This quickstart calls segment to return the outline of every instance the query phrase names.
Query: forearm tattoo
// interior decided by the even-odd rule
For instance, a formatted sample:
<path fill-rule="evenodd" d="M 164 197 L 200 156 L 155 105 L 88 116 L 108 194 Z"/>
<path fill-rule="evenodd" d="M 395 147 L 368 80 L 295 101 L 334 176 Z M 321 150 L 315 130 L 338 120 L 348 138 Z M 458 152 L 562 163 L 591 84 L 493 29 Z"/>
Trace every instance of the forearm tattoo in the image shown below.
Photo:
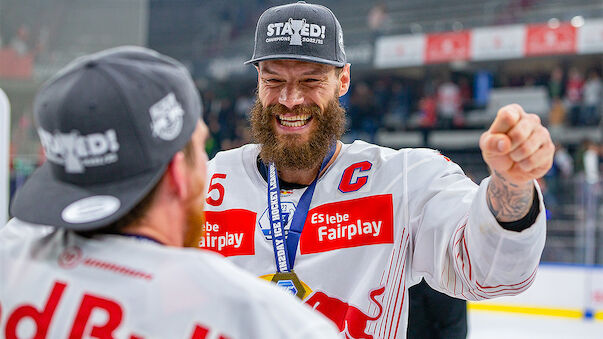
<path fill-rule="evenodd" d="M 487 202 L 490 210 L 499 222 L 510 222 L 519 220 L 529 212 L 533 199 L 534 190 L 532 182 L 522 186 L 517 185 L 509 182 L 497 172 L 495 170 L 487 188 Z"/>

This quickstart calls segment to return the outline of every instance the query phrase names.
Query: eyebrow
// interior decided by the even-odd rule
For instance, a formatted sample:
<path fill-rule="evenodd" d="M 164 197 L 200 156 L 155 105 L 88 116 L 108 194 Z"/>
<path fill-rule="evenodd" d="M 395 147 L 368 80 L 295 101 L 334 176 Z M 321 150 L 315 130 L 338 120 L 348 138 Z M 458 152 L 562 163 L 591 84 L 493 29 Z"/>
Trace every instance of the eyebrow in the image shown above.
<path fill-rule="evenodd" d="M 302 73 L 300 75 L 304 76 L 311 75 L 324 75 L 329 71 L 325 71 L 325 67 L 319 65 L 310 70 Z M 262 68 L 262 72 L 263 72 L 274 75 L 279 75 L 278 73 L 272 70 L 267 66 L 266 65 Z"/>

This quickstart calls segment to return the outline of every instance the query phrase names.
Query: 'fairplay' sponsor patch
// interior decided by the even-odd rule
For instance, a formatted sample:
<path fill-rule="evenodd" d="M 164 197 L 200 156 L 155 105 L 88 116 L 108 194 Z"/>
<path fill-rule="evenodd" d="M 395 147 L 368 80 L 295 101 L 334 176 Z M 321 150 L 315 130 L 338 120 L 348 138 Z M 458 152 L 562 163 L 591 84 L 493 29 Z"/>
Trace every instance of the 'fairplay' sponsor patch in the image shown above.
<path fill-rule="evenodd" d="M 378 195 L 363 198 L 332 203 L 319 206 L 309 211 L 300 240 L 300 254 L 316 253 L 345 248 L 376 244 L 393 243 L 393 207 L 391 195 Z"/>
<path fill-rule="evenodd" d="M 217 252 L 225 256 L 246 255 L 251 255 L 255 254 L 254 243 L 254 236 L 256 213 L 247 210 L 239 209 L 234 209 L 223 211 L 206 211 L 205 236 L 200 239 L 199 243 L 199 247 Z"/>

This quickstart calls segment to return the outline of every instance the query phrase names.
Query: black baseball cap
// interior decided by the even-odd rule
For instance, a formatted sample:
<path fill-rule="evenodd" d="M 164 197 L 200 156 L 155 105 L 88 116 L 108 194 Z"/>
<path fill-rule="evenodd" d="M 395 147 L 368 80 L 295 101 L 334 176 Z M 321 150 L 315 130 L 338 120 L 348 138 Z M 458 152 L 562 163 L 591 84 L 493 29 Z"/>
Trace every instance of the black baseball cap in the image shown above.
<path fill-rule="evenodd" d="M 280 59 L 292 59 L 333 65 L 337 67 L 343 67 L 346 63 L 343 39 L 343 33 L 339 22 L 331 10 L 324 6 L 315 4 L 309 4 L 303 1 L 296 3 L 272 7 L 266 10 L 259 18 L 256 29 L 254 50 L 252 58 L 244 64 L 256 64 L 263 60 Z"/>
<path fill-rule="evenodd" d="M 111 49 L 77 59 L 68 65 L 42 86 L 35 99 L 34 108 L 37 129 L 47 159 L 43 165 L 34 172 L 14 197 L 11 207 L 11 215 L 27 222 L 84 231 L 104 227 L 124 216 L 151 190 L 162 177 L 173 156 L 189 142 L 201 116 L 202 107 L 198 91 L 187 69 L 176 60 L 142 47 L 125 46 Z"/>

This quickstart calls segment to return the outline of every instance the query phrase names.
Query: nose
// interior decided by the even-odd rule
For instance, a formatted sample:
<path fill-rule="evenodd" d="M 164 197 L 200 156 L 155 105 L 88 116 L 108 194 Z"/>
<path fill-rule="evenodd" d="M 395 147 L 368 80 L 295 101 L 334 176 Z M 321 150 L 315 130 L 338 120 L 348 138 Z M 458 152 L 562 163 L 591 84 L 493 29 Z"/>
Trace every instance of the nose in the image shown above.
<path fill-rule="evenodd" d="M 287 108 L 292 109 L 296 106 L 302 104 L 304 100 L 302 92 L 294 85 L 284 86 L 281 90 L 279 98 L 279 103 L 287 107 Z"/>

